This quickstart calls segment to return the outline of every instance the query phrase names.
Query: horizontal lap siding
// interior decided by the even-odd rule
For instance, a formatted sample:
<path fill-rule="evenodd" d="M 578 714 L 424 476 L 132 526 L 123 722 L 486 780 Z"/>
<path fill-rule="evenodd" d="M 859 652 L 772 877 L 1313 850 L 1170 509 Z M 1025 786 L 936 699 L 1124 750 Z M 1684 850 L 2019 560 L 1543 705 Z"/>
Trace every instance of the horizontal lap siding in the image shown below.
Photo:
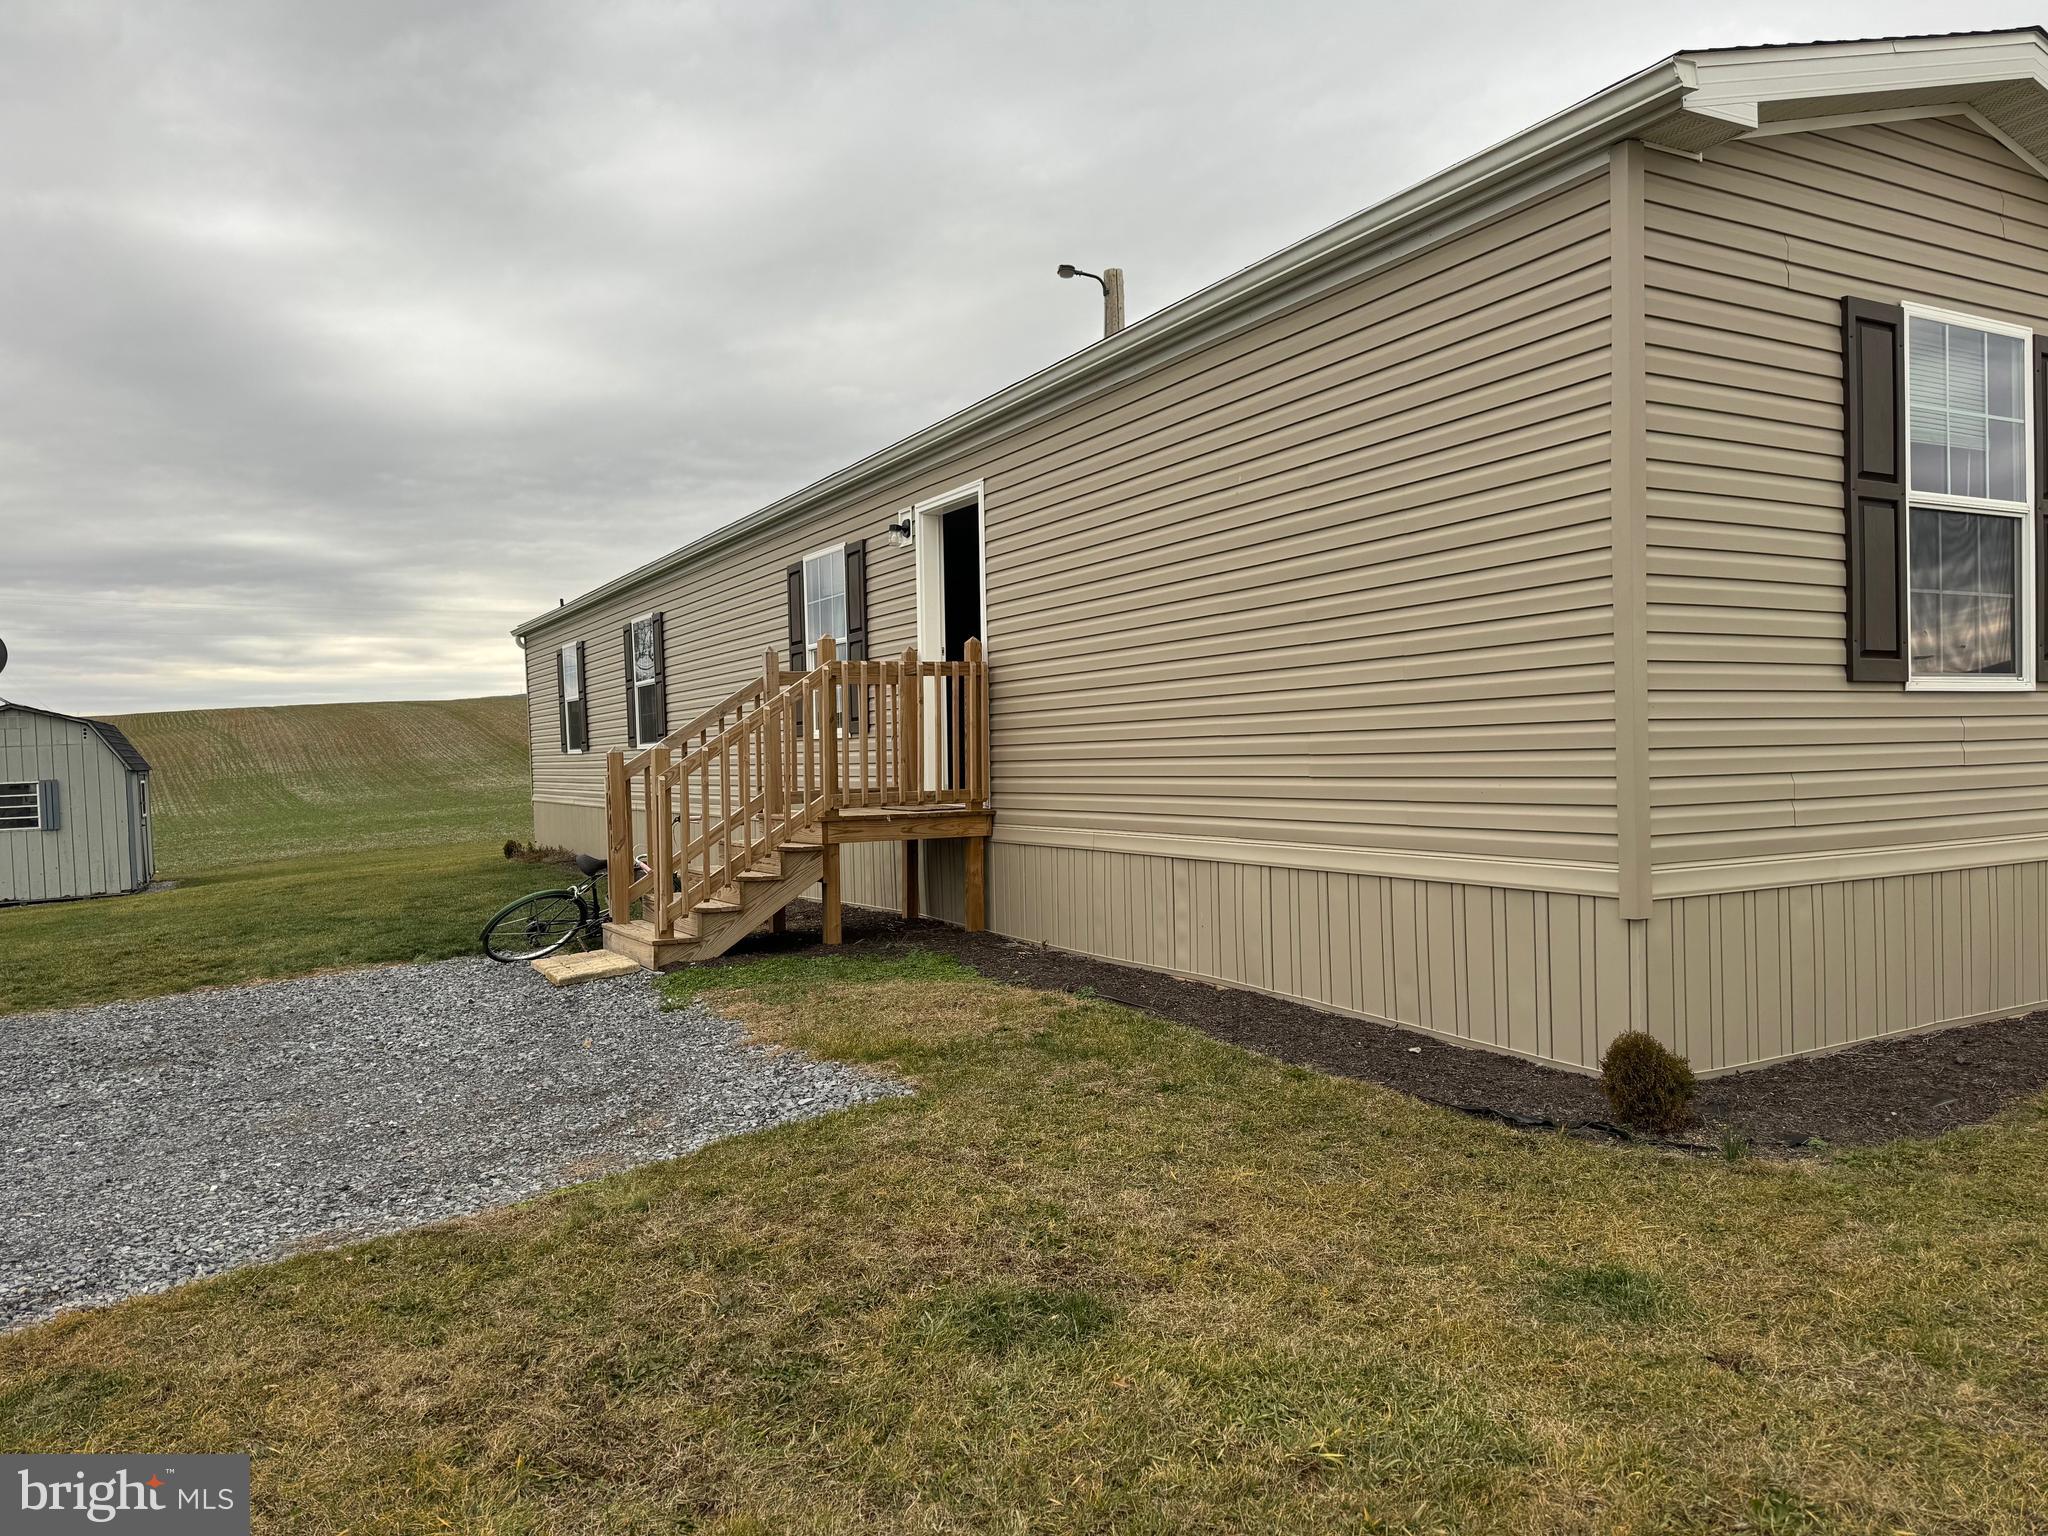
<path fill-rule="evenodd" d="M 894 654 L 915 638 L 914 566 L 884 533 L 903 506 L 975 478 L 985 482 L 995 804 L 1005 825 L 1610 862 L 1614 855 L 1611 595 L 1608 518 L 1608 219 L 1604 178 L 1593 177 L 1103 395 L 788 528 L 749 539 L 529 639 L 536 799 L 601 804 L 603 751 L 626 739 L 621 625 L 649 607 L 665 611 L 674 722 L 743 683 L 785 638 L 783 569 L 807 549 L 867 537 L 872 655 Z M 574 637 L 587 642 L 592 752 L 579 760 L 559 752 L 553 650 Z"/>
<path fill-rule="evenodd" d="M 1270 337 L 1247 359 L 1256 369 L 1102 441 L 1094 462 L 1057 455 L 992 485 L 989 547 L 997 807 L 1013 835 L 1040 828 L 1602 861 L 1613 860 L 1612 629 L 1607 487 L 1608 316 L 1604 185 L 1573 188 L 1318 305 L 1312 329 Z"/>
<path fill-rule="evenodd" d="M 1702 164 L 1653 155 L 1646 190 L 1651 755 L 1654 859 L 1659 866 L 1875 851 L 1948 841 L 2048 834 L 2048 696 L 1918 693 L 1846 682 L 1839 302 L 1844 295 L 1923 302 L 2048 327 L 2048 185 L 1993 140 L 1955 119 L 1928 119 L 1796 134 L 1714 150 Z"/>
<path fill-rule="evenodd" d="M 1612 899 L 1358 873 L 1379 860 L 1446 854 L 1611 868 L 1615 855 L 1612 576 L 1609 518 L 1609 215 L 1602 173 L 1111 389 L 782 529 L 754 536 L 529 637 L 537 831 L 596 846 L 604 752 L 626 741 L 621 625 L 650 607 L 664 611 L 674 723 L 754 676 L 764 649 L 785 644 L 784 568 L 808 549 L 867 538 L 872 655 L 896 654 L 915 636 L 914 565 L 885 532 L 904 507 L 975 479 L 984 482 L 996 841 L 988 856 L 991 927 L 1079 951 L 1255 987 L 1577 1066 L 1590 1066 L 1629 1010 L 1629 934 Z M 554 648 L 579 637 L 587 645 L 592 753 L 568 759 L 557 742 Z M 964 919 L 962 845 L 925 844 L 923 907 L 934 917 Z M 849 868 L 849 898 L 893 906 L 900 896 L 895 848 Z M 1048 845 L 1117 835 L 1141 836 L 1158 854 Z M 1298 868 L 1267 868 L 1256 849 L 1289 844 Z M 1235 854 L 1207 857 L 1180 839 L 1236 841 Z M 1311 867 L 1324 848 L 1347 872 Z"/>

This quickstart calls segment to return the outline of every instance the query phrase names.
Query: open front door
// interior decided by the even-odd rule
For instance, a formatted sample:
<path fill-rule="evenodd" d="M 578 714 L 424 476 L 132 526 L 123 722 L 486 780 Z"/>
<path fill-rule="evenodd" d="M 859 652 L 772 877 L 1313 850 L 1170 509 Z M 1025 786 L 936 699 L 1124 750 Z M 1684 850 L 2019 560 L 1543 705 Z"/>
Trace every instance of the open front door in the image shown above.
<path fill-rule="evenodd" d="M 969 639 L 985 640 L 984 535 L 981 486 L 977 483 L 915 507 L 918 587 L 918 648 L 921 656 L 951 661 L 963 660 Z M 932 732 L 927 738 L 926 783 L 948 788 L 962 782 L 962 765 L 953 759 L 957 733 L 949 728 Z M 937 717 L 951 706 L 933 687 L 926 694 L 926 706 Z M 939 742 L 950 744 L 942 757 Z"/>
<path fill-rule="evenodd" d="M 966 641 L 982 638 L 983 620 L 981 513 L 979 501 L 944 512 L 936 521 L 941 534 L 942 592 L 940 602 L 944 660 L 964 660 Z"/>

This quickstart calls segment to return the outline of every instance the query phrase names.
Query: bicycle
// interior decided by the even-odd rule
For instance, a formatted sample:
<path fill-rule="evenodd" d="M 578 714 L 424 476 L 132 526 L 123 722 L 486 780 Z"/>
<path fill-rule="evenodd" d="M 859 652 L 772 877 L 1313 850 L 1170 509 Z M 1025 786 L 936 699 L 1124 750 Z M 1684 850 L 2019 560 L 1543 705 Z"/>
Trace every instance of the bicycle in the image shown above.
<path fill-rule="evenodd" d="M 586 949 L 603 947 L 603 926 L 608 920 L 607 861 L 577 853 L 573 861 L 586 880 L 581 884 L 533 893 L 509 904 L 488 921 L 480 936 L 484 952 L 500 964 L 534 960 L 556 952 L 574 940 Z M 648 872 L 646 860 L 634 858 L 636 878 Z"/>

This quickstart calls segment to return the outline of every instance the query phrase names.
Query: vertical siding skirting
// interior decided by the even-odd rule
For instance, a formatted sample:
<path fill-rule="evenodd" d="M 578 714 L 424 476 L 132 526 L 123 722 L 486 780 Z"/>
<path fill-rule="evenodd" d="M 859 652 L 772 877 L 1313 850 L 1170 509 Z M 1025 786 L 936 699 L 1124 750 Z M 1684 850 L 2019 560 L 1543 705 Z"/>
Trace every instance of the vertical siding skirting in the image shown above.
<path fill-rule="evenodd" d="M 1744 1067 L 1920 1029 L 2023 1013 L 2048 1003 L 2048 949 L 2032 941 L 2048 911 L 2048 862 L 2029 863 L 1720 893 L 1658 901 L 1650 923 L 1648 1028 L 1705 1071 Z"/>
<path fill-rule="evenodd" d="M 1614 897 L 998 841 L 989 850 L 989 927 L 997 933 L 1114 961 L 1273 994 L 1587 1072 L 1619 1032 L 1641 1026 L 1709 1074 L 1944 1024 L 2008 1015 L 2048 1003 L 2048 948 L 2031 941 L 2048 919 L 2048 861 L 1658 899 L 1645 920 L 1625 920 Z M 890 910 L 900 905 L 900 849 L 885 843 L 845 849 L 848 902 Z M 924 845 L 925 911 L 942 921 L 962 921 L 963 844 L 935 840 Z M 543 843 L 598 850 L 603 840 L 601 808 L 535 801 L 536 837 Z"/>
<path fill-rule="evenodd" d="M 1624 922 L 1614 898 L 1000 841 L 991 848 L 989 923 L 994 932 L 1123 963 L 1286 996 L 1321 1007 L 1581 1070 L 1591 1070 L 1606 1044 L 1628 1027 L 1643 975 L 1632 936 L 1650 925 Z"/>

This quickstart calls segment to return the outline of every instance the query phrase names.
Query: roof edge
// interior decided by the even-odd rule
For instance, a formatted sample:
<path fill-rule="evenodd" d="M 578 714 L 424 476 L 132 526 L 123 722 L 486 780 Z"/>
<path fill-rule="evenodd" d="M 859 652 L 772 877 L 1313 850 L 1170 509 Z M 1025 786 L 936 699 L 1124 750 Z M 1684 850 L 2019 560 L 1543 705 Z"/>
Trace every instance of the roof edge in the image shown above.
<path fill-rule="evenodd" d="M 128 768 L 141 773 L 154 772 L 147 761 L 120 729 L 109 722 L 88 717 L 80 717 L 14 700 L 0 698 L 0 710 L 17 709 L 46 718 L 83 726 L 93 731 L 101 740 Z"/>
<path fill-rule="evenodd" d="M 1037 404 L 1080 389 L 1120 369 L 1133 369 L 1166 346 L 1296 281 L 1308 270 L 1394 240 L 1413 227 L 1532 175 L 1548 164 L 1620 141 L 1647 119 L 1677 103 L 1692 81 L 1675 54 L 1432 176 L 1167 306 L 1126 329 L 833 473 L 511 629 L 517 638 L 585 610 L 659 575 L 795 516 Z"/>

